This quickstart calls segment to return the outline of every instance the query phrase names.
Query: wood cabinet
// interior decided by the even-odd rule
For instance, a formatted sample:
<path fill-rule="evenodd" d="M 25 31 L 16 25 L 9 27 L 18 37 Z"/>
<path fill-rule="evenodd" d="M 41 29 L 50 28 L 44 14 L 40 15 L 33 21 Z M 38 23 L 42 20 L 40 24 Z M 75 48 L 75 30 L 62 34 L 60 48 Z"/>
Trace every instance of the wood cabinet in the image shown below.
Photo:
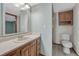
<path fill-rule="evenodd" d="M 40 38 L 36 38 L 36 39 L 20 47 L 12 51 L 7 53 L 7 54 L 4 55 L 9 56 L 39 56 L 40 52 Z"/>
<path fill-rule="evenodd" d="M 29 46 L 25 46 L 25 47 L 21 49 L 21 56 L 29 56 Z"/>
<path fill-rule="evenodd" d="M 23 46 L 23 48 L 21 50 L 21 55 L 24 56 L 36 56 L 36 40 L 34 40 L 34 41 L 27 45 Z"/>
<path fill-rule="evenodd" d="M 30 56 L 36 56 L 36 41 L 35 41 L 31 44 L 30 45 L 29 52 L 30 50 Z"/>
<path fill-rule="evenodd" d="M 62 25 L 72 25 L 73 23 L 73 11 L 71 9 L 70 11 L 60 12 L 59 13 L 59 24 Z"/>
<path fill-rule="evenodd" d="M 5 56 L 20 56 L 20 49 L 16 49 L 16 50 L 11 51 L 5 54 Z"/>
<path fill-rule="evenodd" d="M 37 52 L 36 53 L 38 57 L 40 53 L 40 39 L 38 38 L 36 42 L 36 50 Z"/>

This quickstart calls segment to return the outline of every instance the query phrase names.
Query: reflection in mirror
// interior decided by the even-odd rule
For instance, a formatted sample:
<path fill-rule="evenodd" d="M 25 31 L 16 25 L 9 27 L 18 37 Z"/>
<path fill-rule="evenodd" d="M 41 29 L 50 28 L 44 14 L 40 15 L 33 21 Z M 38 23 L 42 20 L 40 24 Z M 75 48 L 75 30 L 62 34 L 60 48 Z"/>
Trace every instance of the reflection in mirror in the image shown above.
<path fill-rule="evenodd" d="M 4 17 L 5 19 L 3 25 L 3 29 L 5 29 L 4 32 L 5 34 L 9 34 L 20 33 L 28 32 L 29 31 L 29 27 L 30 15 L 30 5 L 26 3 L 21 3 L 23 4 L 19 3 L 4 3 L 4 7 L 5 11 L 4 10 L 5 16 Z M 4 25 L 4 23 L 5 23 L 5 24 Z"/>
<path fill-rule="evenodd" d="M 0 3 L 0 37 L 3 33 L 2 28 L 2 25 L 3 13 L 2 3 Z"/>
<path fill-rule="evenodd" d="M 6 34 L 17 33 L 17 16 L 13 14 L 9 13 L 6 12 L 5 15 L 5 32 Z"/>

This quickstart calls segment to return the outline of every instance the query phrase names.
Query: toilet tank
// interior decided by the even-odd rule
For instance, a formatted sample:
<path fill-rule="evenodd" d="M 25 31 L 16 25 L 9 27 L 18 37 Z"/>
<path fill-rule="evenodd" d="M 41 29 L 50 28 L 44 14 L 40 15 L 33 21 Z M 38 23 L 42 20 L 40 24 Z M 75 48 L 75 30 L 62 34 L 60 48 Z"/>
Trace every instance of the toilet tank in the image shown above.
<path fill-rule="evenodd" d="M 68 34 L 61 34 L 61 40 L 70 40 L 70 35 Z"/>

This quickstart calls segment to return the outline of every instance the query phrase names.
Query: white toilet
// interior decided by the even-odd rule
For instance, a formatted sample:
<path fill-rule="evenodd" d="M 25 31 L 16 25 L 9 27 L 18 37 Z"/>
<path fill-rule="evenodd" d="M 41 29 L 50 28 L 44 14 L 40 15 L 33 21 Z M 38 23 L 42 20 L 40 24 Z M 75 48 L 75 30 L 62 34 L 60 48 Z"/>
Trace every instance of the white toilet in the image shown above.
<path fill-rule="evenodd" d="M 62 34 L 61 37 L 61 43 L 63 46 L 63 52 L 66 54 L 70 54 L 70 48 L 72 48 L 72 43 L 70 41 L 70 35 L 68 34 Z"/>

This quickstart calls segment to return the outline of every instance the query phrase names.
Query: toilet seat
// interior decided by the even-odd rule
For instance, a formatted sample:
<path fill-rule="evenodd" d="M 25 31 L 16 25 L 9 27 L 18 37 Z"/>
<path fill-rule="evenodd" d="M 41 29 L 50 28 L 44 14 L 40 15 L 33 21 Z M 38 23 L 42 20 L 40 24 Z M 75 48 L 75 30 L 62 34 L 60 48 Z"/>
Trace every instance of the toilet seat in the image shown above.
<path fill-rule="evenodd" d="M 71 48 L 72 47 L 72 43 L 69 41 L 62 41 L 62 45 L 67 48 Z"/>

